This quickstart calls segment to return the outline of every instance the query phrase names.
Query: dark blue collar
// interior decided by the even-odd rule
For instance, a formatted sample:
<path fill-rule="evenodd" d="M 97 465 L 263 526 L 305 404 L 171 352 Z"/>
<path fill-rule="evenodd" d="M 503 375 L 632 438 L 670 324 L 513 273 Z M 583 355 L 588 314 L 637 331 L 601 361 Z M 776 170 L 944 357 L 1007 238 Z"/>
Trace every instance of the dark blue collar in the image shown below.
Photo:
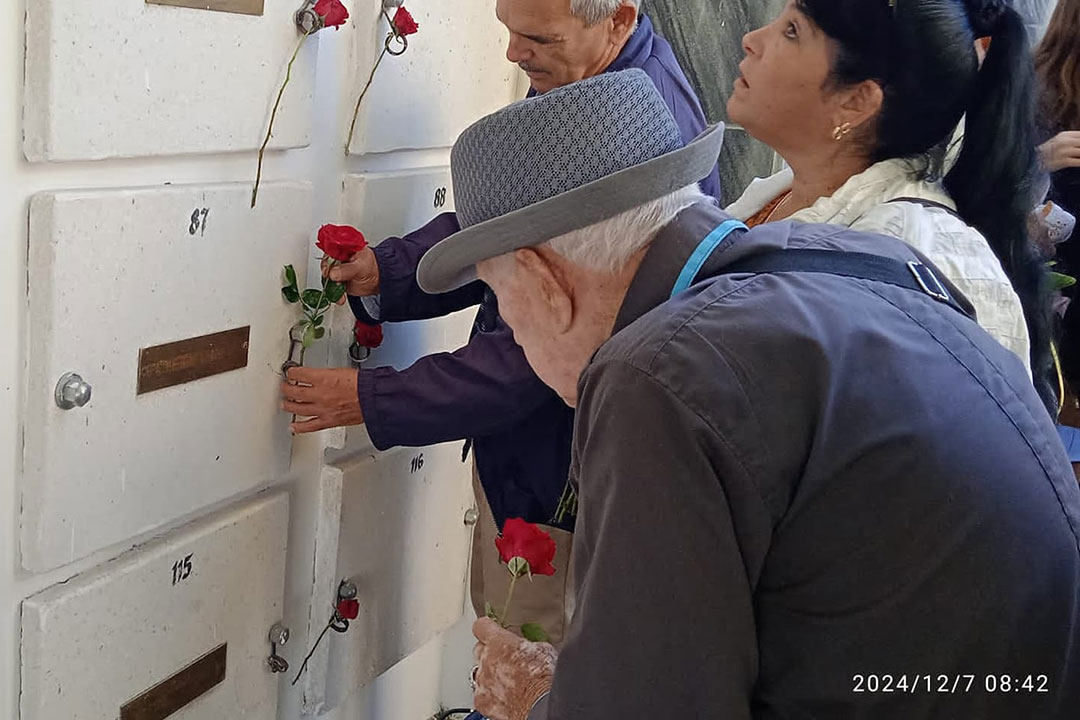
<path fill-rule="evenodd" d="M 642 13 L 639 17 L 638 26 L 616 58 L 604 72 L 612 72 L 635 68 L 641 68 L 652 54 L 655 35 L 654 29 L 650 19 Z"/>

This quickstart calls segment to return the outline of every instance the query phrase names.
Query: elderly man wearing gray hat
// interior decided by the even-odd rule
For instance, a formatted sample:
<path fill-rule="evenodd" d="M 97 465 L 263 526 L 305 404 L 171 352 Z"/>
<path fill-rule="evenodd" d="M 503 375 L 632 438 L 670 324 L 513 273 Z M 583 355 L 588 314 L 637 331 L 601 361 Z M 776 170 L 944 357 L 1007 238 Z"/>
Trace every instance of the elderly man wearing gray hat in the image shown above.
<path fill-rule="evenodd" d="M 369 323 L 429 319 L 479 304 L 479 312 L 468 342 L 454 352 L 427 355 L 406 369 L 370 367 L 357 370 L 298 368 L 289 375 L 303 386 L 284 385 L 285 409 L 308 418 L 293 425 L 294 432 L 309 432 L 339 425 L 365 425 L 374 446 L 381 450 L 465 440 L 464 460 L 472 449 L 479 520 L 474 535 L 470 590 L 475 610 L 483 614 L 485 602 L 502 603 L 511 580 L 500 564 L 492 543 L 509 517 L 545 524 L 558 545 L 558 563 L 568 565 L 574 518 L 572 496 L 566 487 L 574 413 L 534 375 L 502 318 L 490 290 L 479 282 L 442 294 L 424 294 L 416 284 L 417 264 L 426 250 L 460 229 L 454 213 L 442 213 L 423 227 L 403 236 L 390 238 L 356 254 L 352 261 L 327 271 L 333 280 L 347 282 L 348 301 L 357 319 Z M 701 106 L 670 45 L 655 32 L 648 16 L 639 13 L 640 0 L 496 0 L 493 10 L 510 33 L 506 56 L 530 76 L 530 96 L 598 74 L 636 68 L 644 70 L 659 89 L 685 140 L 693 140 L 707 125 Z M 563 578 L 544 578 L 519 589 L 515 602 L 542 620 L 554 641 L 561 639 L 567 613 Z M 701 190 L 719 199 L 720 186 L 716 159 L 701 174 Z"/>
<path fill-rule="evenodd" d="M 503 315 L 538 375 L 577 411 L 571 477 L 581 501 L 574 548 L 576 605 L 563 650 L 523 640 L 486 618 L 477 621 L 476 707 L 497 720 L 665 718 L 1075 719 L 1080 693 L 1080 493 L 1059 439 L 1019 360 L 978 327 L 967 301 L 902 241 L 838 227 L 775 223 L 748 231 L 703 197 L 693 183 L 716 156 L 722 129 L 714 128 L 686 146 L 653 85 L 640 73 L 629 71 L 585 80 L 495 113 L 464 132 L 452 152 L 452 168 L 462 230 L 427 252 L 417 278 L 426 291 L 445 292 L 479 276 L 497 295 Z"/>

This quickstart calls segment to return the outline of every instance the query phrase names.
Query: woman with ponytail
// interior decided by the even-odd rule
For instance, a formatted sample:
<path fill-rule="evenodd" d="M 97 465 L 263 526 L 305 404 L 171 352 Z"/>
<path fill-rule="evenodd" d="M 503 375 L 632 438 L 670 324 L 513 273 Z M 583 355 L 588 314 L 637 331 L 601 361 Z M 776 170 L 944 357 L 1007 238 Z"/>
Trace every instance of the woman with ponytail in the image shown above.
<path fill-rule="evenodd" d="M 1022 18 L 1002 0 L 791 0 L 774 22 L 744 37 L 745 58 L 728 107 L 730 119 L 776 150 L 790 168 L 767 179 L 755 181 L 728 211 L 752 224 L 786 219 L 837 224 L 899 237 L 928 257 L 974 304 L 980 324 L 1027 365 L 1048 408 L 1055 405 L 1044 268 L 1028 239 L 1026 221 L 1033 206 L 1038 165 L 1034 117 L 1034 73 Z M 949 147 L 963 118 L 967 124 L 958 153 Z M 975 40 L 992 39 L 981 68 Z"/>

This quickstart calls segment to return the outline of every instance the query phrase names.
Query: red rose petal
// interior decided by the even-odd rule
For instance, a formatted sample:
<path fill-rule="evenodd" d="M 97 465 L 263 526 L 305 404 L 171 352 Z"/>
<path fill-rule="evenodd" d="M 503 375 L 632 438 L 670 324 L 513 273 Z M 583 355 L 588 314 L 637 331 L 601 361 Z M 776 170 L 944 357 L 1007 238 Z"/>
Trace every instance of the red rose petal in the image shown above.
<path fill-rule="evenodd" d="M 350 620 L 357 619 L 359 611 L 359 602 L 356 598 L 341 600 L 337 606 L 337 612 L 344 618 Z"/>
<path fill-rule="evenodd" d="M 340 0 L 318 0 L 313 9 L 323 20 L 324 26 L 338 28 L 348 20 L 349 14 L 347 9 Z"/>
<path fill-rule="evenodd" d="M 320 228 L 316 245 L 320 249 L 329 257 L 340 262 L 348 262 L 355 254 L 367 246 L 366 240 L 361 232 L 349 226 L 342 226 L 327 224 Z"/>
<path fill-rule="evenodd" d="M 526 522 L 520 518 L 510 518 L 505 521 L 502 533 L 495 541 L 501 559 L 505 564 L 515 557 L 523 557 L 529 564 L 531 573 L 542 575 L 553 575 L 557 569 L 551 563 L 556 553 L 556 545 L 550 534 L 540 529 L 536 524 Z"/>
<path fill-rule="evenodd" d="M 401 37 L 411 35 L 418 32 L 419 27 L 410 12 L 402 5 L 397 10 L 392 20 L 396 34 Z"/>
<path fill-rule="evenodd" d="M 368 324 L 361 321 L 357 321 L 354 329 L 354 333 L 357 344 L 362 347 L 371 348 L 377 348 L 383 343 L 383 330 L 381 324 L 375 325 Z"/>

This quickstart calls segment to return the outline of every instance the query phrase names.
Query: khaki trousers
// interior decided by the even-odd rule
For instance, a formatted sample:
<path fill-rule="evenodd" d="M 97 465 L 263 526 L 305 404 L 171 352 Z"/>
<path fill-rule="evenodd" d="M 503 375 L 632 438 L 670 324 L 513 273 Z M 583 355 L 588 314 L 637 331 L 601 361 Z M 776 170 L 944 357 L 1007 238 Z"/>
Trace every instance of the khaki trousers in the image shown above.
<path fill-rule="evenodd" d="M 557 550 L 553 564 L 557 570 L 553 576 L 534 575 L 531 582 L 526 578 L 519 579 L 515 587 L 509 618 L 510 629 L 519 634 L 519 626 L 524 623 L 536 623 L 542 626 L 557 649 L 561 646 L 572 610 L 571 565 L 572 533 L 548 526 L 540 525 L 556 541 Z M 501 561 L 494 541 L 499 531 L 473 466 L 473 485 L 479 516 L 473 535 L 471 567 L 471 600 L 478 617 L 484 616 L 486 602 L 499 611 L 503 609 L 511 578 L 506 566 Z"/>

